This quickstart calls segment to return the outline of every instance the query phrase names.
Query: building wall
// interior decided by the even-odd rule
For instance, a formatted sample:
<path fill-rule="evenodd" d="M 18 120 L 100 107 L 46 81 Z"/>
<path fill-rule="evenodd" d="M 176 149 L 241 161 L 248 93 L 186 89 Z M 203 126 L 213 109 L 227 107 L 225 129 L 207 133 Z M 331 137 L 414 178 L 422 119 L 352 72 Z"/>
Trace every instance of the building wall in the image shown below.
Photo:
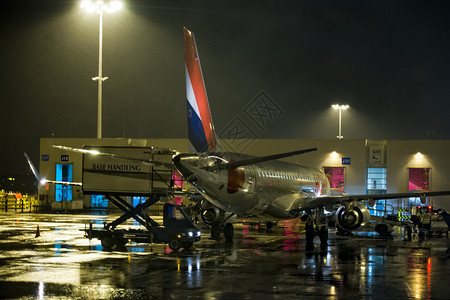
<path fill-rule="evenodd" d="M 450 190 L 450 159 L 447 154 L 450 144 L 450 140 L 393 140 L 383 141 L 339 139 L 324 140 L 310 139 L 305 140 L 291 139 L 256 139 L 254 140 L 226 140 L 222 141 L 224 148 L 229 151 L 237 149 L 247 154 L 260 156 L 318 147 L 317 151 L 287 158 L 283 160 L 319 168 L 328 167 L 345 167 L 345 192 L 349 194 L 367 194 L 367 188 L 366 179 L 368 166 L 372 166 L 369 150 L 370 145 L 385 145 L 384 161 L 378 165 L 387 168 L 387 193 L 408 192 L 408 168 L 431 168 L 430 191 Z M 49 161 L 40 161 L 40 174 L 50 179 L 55 179 L 55 167 L 57 163 L 61 163 L 61 155 L 69 155 L 69 160 L 65 163 L 72 163 L 74 167 L 73 181 L 81 182 L 82 164 L 82 155 L 61 150 L 51 147 L 55 145 L 61 145 L 80 148 L 84 145 L 113 146 L 136 146 L 143 147 L 157 146 L 163 148 L 168 148 L 181 152 L 189 152 L 189 143 L 187 139 L 128 139 L 124 138 L 112 139 L 97 139 L 41 138 L 40 155 L 49 155 Z M 431 205 L 450 211 L 450 197 L 444 196 L 431 198 Z M 73 191 L 73 199 L 83 199 L 85 206 L 90 206 L 90 198 L 82 194 L 81 188 L 75 187 Z M 54 187 L 50 186 L 48 191 L 41 187 L 39 193 L 47 197 L 50 204 L 54 199 Z M 352 162 L 348 165 L 342 165 L 342 158 L 350 158 Z M 415 155 L 419 152 L 423 154 L 420 159 Z"/>
<path fill-rule="evenodd" d="M 388 192 L 403 192 L 408 190 L 408 168 L 430 168 L 430 190 L 435 191 L 450 190 L 450 158 L 447 150 L 450 146 L 450 140 L 392 140 L 388 142 Z M 450 212 L 450 197 L 446 196 L 434 197 L 431 200 L 431 205 L 437 208 L 443 208 Z M 422 157 L 416 153 L 422 153 Z"/>

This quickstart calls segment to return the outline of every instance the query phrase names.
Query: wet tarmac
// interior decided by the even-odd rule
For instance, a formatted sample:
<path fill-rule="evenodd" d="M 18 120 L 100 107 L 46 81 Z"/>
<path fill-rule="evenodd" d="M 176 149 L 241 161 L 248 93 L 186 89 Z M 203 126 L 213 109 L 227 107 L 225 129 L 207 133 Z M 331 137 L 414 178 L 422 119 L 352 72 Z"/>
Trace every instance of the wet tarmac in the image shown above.
<path fill-rule="evenodd" d="M 84 239 L 82 230 L 91 220 L 99 227 L 108 218 L 112 220 L 114 216 L 53 214 L 15 214 L 1 213 L 0 218 L 0 299 L 256 299 L 427 299 L 449 299 L 450 267 L 450 240 L 445 237 L 418 240 L 415 235 L 413 241 L 404 241 L 400 231 L 390 238 L 381 238 L 374 234 L 361 234 L 352 237 L 338 236 L 331 230 L 327 248 L 321 248 L 317 237 L 313 250 L 306 249 L 304 242 L 304 232 L 300 231 L 297 221 L 280 222 L 270 233 L 258 227 L 240 224 L 235 225 L 235 238 L 233 243 L 219 242 L 208 239 L 206 231 L 201 241 L 188 251 L 172 252 L 167 246 L 160 244 L 129 244 L 123 249 L 105 251 L 98 240 Z M 139 228 L 136 224 L 129 222 L 124 228 Z M 36 237 L 38 224 L 40 237 Z"/>

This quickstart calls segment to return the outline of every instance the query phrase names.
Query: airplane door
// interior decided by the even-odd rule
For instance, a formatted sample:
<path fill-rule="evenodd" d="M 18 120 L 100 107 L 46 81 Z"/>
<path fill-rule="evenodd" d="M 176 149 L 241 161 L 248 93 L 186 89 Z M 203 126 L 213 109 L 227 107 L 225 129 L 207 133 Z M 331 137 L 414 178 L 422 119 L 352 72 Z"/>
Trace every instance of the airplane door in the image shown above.
<path fill-rule="evenodd" d="M 246 187 L 245 187 L 248 191 L 249 194 L 253 193 L 255 189 L 256 181 L 255 171 L 252 169 L 251 169 L 246 172 Z"/>
<path fill-rule="evenodd" d="M 254 192 L 255 191 L 256 179 L 255 172 L 252 170 L 249 175 L 248 178 L 247 183 L 248 181 L 248 193 L 250 194 Z"/>
<path fill-rule="evenodd" d="M 73 165 L 71 164 L 56 164 L 56 181 L 61 181 L 70 182 L 72 181 L 73 171 Z M 71 201 L 72 199 L 72 186 L 68 185 L 64 185 L 59 184 L 55 185 L 55 201 Z"/>

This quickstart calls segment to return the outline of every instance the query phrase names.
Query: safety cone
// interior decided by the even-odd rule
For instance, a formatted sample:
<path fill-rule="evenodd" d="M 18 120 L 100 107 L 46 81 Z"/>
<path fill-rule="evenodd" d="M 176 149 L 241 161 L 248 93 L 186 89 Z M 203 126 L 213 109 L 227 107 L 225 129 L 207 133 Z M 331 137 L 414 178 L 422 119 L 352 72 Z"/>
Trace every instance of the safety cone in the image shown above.
<path fill-rule="evenodd" d="M 40 236 L 40 232 L 39 225 L 37 225 L 36 235 L 35 236 L 36 238 Z"/>

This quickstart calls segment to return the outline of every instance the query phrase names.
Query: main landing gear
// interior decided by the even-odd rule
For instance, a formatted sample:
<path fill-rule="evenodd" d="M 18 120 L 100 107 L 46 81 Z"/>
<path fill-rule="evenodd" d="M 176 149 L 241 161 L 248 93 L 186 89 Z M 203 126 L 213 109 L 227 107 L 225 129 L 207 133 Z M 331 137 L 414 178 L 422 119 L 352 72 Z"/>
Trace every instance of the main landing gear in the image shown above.
<path fill-rule="evenodd" d="M 234 234 L 234 228 L 232 223 L 219 222 L 215 222 L 211 224 L 211 239 L 216 240 L 220 240 L 221 236 L 222 232 L 227 242 L 231 242 L 233 240 Z"/>
<path fill-rule="evenodd" d="M 318 235 L 320 240 L 321 248 L 325 248 L 328 244 L 328 223 L 325 216 L 323 207 L 321 207 L 314 210 L 314 212 L 310 210 L 306 212 L 308 214 L 301 219 L 306 222 L 305 226 L 306 244 L 306 248 L 311 250 L 314 248 L 313 241 L 316 235 Z"/>

